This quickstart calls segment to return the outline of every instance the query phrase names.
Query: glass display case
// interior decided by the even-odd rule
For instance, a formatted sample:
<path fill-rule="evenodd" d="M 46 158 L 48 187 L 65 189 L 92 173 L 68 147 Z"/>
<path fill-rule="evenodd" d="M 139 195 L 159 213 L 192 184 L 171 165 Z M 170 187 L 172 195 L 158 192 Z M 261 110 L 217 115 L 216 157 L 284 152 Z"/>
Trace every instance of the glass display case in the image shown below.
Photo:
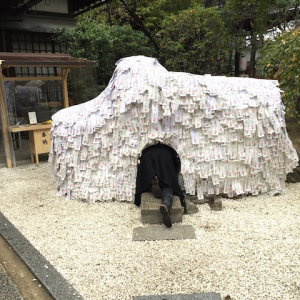
<path fill-rule="evenodd" d="M 0 166 L 4 165 L 11 167 L 16 165 L 16 161 L 27 160 L 34 162 L 34 158 L 38 165 L 38 154 L 48 153 L 46 148 L 52 143 L 48 140 L 46 145 L 44 135 L 48 136 L 51 125 L 51 118 L 58 110 L 87 101 L 98 95 L 98 90 L 96 78 L 95 62 L 73 57 L 67 54 L 27 53 L 0 52 Z M 35 121 L 30 123 L 29 114 L 34 116 Z M 37 136 L 41 130 L 42 137 Z"/>
<path fill-rule="evenodd" d="M 61 81 L 54 81 L 32 80 L 30 81 L 16 81 L 4 82 L 4 87 L 6 102 L 7 112 L 10 126 L 30 123 L 28 113 L 31 112 L 35 112 L 37 118 L 37 122 L 41 123 L 51 119 L 51 116 L 64 106 L 63 104 L 62 85 Z"/>

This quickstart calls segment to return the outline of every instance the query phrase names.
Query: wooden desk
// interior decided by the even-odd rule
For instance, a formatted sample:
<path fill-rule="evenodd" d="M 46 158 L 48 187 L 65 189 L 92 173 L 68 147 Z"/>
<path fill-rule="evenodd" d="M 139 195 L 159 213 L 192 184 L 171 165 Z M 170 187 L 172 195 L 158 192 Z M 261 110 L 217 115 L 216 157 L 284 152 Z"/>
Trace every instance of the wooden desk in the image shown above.
<path fill-rule="evenodd" d="M 39 154 L 48 153 L 49 153 L 49 149 L 51 144 L 50 137 L 50 132 L 51 124 L 38 124 L 34 125 L 23 125 L 11 126 L 10 129 L 11 132 L 15 132 L 28 131 L 29 133 L 30 148 L 31 158 L 32 163 L 34 163 L 34 154 L 36 161 L 36 165 L 39 165 L 39 161 L 38 156 Z"/>

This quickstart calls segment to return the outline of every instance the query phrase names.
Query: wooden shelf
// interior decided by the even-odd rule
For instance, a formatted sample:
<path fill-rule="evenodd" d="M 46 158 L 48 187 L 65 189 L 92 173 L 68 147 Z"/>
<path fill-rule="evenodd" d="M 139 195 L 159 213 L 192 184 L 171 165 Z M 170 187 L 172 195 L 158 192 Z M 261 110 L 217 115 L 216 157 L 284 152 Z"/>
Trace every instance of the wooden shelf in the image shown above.
<path fill-rule="evenodd" d="M 10 131 L 13 132 L 29 131 L 40 130 L 44 130 L 49 129 L 51 128 L 51 124 L 43 124 L 39 123 L 34 125 L 29 124 L 23 125 L 10 126 Z"/>

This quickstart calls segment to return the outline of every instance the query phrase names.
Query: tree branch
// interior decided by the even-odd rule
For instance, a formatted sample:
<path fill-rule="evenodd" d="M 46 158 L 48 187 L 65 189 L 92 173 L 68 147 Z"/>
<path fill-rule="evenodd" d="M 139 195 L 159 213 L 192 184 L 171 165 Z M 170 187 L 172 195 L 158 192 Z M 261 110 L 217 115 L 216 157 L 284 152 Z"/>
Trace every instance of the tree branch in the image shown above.
<path fill-rule="evenodd" d="M 140 25 L 141 30 L 149 39 L 153 44 L 157 53 L 159 52 L 160 48 L 156 41 L 151 34 L 144 25 L 143 23 L 135 12 L 134 10 L 130 9 L 124 0 L 120 0 L 124 7 L 130 15 L 135 22 Z M 135 4 L 136 6 L 136 3 Z"/>

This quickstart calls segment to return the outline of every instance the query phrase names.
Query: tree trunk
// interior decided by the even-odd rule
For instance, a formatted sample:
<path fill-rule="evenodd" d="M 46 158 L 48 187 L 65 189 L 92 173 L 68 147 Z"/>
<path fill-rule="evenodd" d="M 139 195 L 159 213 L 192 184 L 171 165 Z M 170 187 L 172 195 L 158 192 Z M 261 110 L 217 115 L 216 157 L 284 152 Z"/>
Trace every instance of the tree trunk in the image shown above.
<path fill-rule="evenodd" d="M 235 77 L 239 77 L 240 75 L 240 70 L 239 65 L 241 53 L 237 50 L 235 50 Z"/>
<path fill-rule="evenodd" d="M 111 27 L 113 24 L 111 16 L 111 7 L 110 3 L 106 3 L 106 10 L 108 21 Z"/>
<path fill-rule="evenodd" d="M 251 51 L 250 58 L 249 73 L 249 77 L 254 77 L 256 73 L 256 60 L 257 42 L 257 36 L 255 31 L 252 32 L 251 41 Z"/>
<path fill-rule="evenodd" d="M 206 0 L 205 3 L 205 7 L 208 8 L 213 6 L 213 0 Z"/>
<path fill-rule="evenodd" d="M 297 97 L 296 102 L 296 110 L 298 115 L 300 115 L 300 97 Z"/>
<path fill-rule="evenodd" d="M 254 77 L 256 73 L 256 59 L 257 43 L 257 19 L 256 21 L 257 14 L 257 10 L 258 0 L 256 0 L 256 1 L 253 8 L 254 14 L 253 20 L 253 24 L 251 24 L 252 28 L 251 33 L 251 52 L 250 57 L 249 76 L 250 78 Z"/>

